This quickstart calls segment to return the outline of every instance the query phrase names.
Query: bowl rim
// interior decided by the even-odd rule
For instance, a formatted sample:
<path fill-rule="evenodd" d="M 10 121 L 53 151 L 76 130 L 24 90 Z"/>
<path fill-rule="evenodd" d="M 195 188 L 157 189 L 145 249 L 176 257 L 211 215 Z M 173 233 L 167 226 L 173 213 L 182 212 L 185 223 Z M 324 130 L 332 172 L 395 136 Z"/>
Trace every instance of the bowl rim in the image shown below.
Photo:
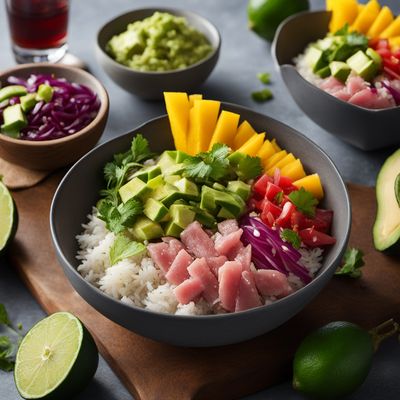
<path fill-rule="evenodd" d="M 331 11 L 323 10 L 311 10 L 309 11 L 304 11 L 300 12 L 288 17 L 278 26 L 271 48 L 272 55 L 276 68 L 281 72 L 282 68 L 292 69 L 302 81 L 303 80 L 310 88 L 314 90 L 316 89 L 323 93 L 323 95 L 339 104 L 346 104 L 350 107 L 357 110 L 367 113 L 384 113 L 393 112 L 393 110 L 400 109 L 400 104 L 393 107 L 380 109 L 372 109 L 364 107 L 351 103 L 344 101 L 339 99 L 315 85 L 310 82 L 301 75 L 294 64 L 280 64 L 276 56 L 277 42 L 282 30 L 284 29 L 285 25 L 299 18 L 310 15 L 321 14 L 331 14 Z M 304 48 L 303 53 L 304 53 L 305 49 Z"/>
<path fill-rule="evenodd" d="M 109 96 L 103 84 L 92 74 L 82 69 L 61 64 L 41 63 L 29 63 L 16 66 L 0 72 L 0 77 L 27 70 L 37 67 L 47 69 L 51 72 L 53 70 L 57 70 L 61 71 L 65 70 L 73 72 L 83 76 L 87 80 L 94 82 L 98 86 L 95 92 L 99 98 L 100 102 L 100 107 L 94 119 L 90 123 L 80 130 L 70 135 L 60 138 L 38 141 L 16 139 L 0 133 L 0 141 L 2 141 L 18 145 L 22 145 L 36 147 L 56 145 L 72 141 L 90 132 L 103 118 L 107 116 L 107 111 L 109 107 Z"/>
<path fill-rule="evenodd" d="M 334 172 L 338 179 L 344 193 L 345 201 L 343 208 L 346 220 L 345 235 L 341 239 L 336 242 L 338 246 L 338 253 L 332 263 L 323 272 L 319 271 L 312 281 L 291 294 L 270 304 L 257 307 L 243 311 L 230 313 L 197 315 L 181 315 L 171 314 L 150 310 L 133 305 L 127 304 L 105 293 L 91 283 L 84 279 L 82 275 L 69 263 L 59 245 L 60 241 L 56 232 L 55 225 L 54 216 L 56 204 L 59 200 L 60 193 L 64 183 L 75 170 L 79 169 L 82 162 L 96 151 L 109 145 L 109 143 L 120 140 L 124 136 L 130 135 L 139 130 L 144 126 L 158 120 L 168 118 L 167 113 L 163 115 L 149 119 L 127 132 L 109 140 L 92 149 L 82 157 L 69 169 L 60 182 L 56 190 L 52 199 L 49 216 L 50 228 L 52 242 L 61 265 L 71 271 L 91 292 L 101 296 L 104 300 L 117 306 L 121 306 L 148 315 L 149 313 L 159 318 L 184 320 L 191 321 L 202 319 L 229 319 L 239 315 L 246 315 L 262 313 L 265 309 L 278 307 L 283 304 L 294 301 L 295 297 L 300 295 L 305 290 L 310 290 L 311 287 L 316 286 L 325 275 L 333 274 L 334 261 L 342 258 L 346 249 L 350 234 L 351 222 L 351 205 L 349 195 L 346 186 L 340 173 L 336 166 L 329 156 L 314 142 L 306 136 L 295 129 L 272 117 L 267 116 L 280 124 L 284 128 L 290 130 L 292 135 L 296 135 L 304 140 L 316 148 Z M 238 104 L 226 102 L 220 102 L 224 106 L 241 108 L 242 110 L 261 115 L 265 117 L 266 115 L 260 113 L 249 108 Z"/>
<path fill-rule="evenodd" d="M 107 22 L 98 30 L 96 38 L 96 46 L 106 58 L 110 62 L 115 66 L 123 69 L 123 71 L 145 75 L 160 76 L 169 76 L 193 69 L 213 58 L 220 51 L 222 40 L 221 35 L 215 24 L 205 17 L 195 12 L 179 8 L 161 7 L 145 7 L 143 8 L 137 8 L 123 13 L 115 17 Z M 201 20 L 207 28 L 208 31 L 213 31 L 217 40 L 217 46 L 213 47 L 211 52 L 204 58 L 184 68 L 164 71 L 144 71 L 131 68 L 120 63 L 113 59 L 101 45 L 100 46 L 99 39 L 100 35 L 105 28 L 113 24 L 117 20 L 127 15 L 141 11 L 147 11 L 155 13 L 156 11 L 167 12 L 173 15 L 180 16 L 179 13 L 188 15 Z M 141 19 L 132 20 L 132 22 L 140 21 Z"/>

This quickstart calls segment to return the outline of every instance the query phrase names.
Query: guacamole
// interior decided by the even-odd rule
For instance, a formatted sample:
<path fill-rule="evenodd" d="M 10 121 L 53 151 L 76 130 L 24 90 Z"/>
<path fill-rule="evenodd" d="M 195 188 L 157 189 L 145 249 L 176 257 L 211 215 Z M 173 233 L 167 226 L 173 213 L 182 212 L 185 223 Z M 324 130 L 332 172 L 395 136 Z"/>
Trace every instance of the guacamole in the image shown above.
<path fill-rule="evenodd" d="M 119 63 L 136 70 L 145 71 L 167 71 L 185 68 L 205 58 L 212 51 L 212 47 L 207 38 L 200 32 L 190 26 L 185 18 L 172 15 L 168 13 L 155 12 L 152 16 L 132 23 L 127 26 L 127 30 L 118 35 L 116 35 L 107 43 L 107 52 Z"/>

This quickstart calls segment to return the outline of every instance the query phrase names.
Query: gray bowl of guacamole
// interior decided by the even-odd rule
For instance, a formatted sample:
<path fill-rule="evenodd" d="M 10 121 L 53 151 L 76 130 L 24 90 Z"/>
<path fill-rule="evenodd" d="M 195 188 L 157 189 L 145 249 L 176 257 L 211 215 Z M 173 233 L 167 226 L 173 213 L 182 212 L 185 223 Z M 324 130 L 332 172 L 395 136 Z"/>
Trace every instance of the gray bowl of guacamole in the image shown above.
<path fill-rule="evenodd" d="M 115 18 L 104 25 L 98 33 L 96 54 L 99 62 L 111 79 L 123 89 L 144 99 L 153 100 L 162 98 L 164 91 L 191 91 L 203 83 L 208 77 L 217 63 L 221 43 L 221 39 L 218 31 L 213 24 L 201 16 L 184 10 L 160 8 L 156 9 L 149 8 L 134 10 Z"/>

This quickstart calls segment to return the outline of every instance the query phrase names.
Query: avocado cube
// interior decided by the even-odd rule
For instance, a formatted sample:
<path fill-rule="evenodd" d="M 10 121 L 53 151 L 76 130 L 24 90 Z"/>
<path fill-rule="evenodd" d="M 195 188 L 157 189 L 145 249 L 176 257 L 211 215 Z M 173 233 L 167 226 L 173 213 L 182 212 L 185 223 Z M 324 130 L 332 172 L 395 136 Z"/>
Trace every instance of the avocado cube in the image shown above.
<path fill-rule="evenodd" d="M 15 138 L 19 136 L 20 130 L 27 126 L 27 121 L 25 116 L 21 108 L 21 104 L 17 104 L 10 106 L 6 107 L 3 111 L 3 117 L 4 123 L 0 128 L 3 133 L 7 135 Z"/>
<path fill-rule="evenodd" d="M 375 63 L 377 65 L 377 69 L 380 70 L 382 67 L 382 58 L 379 53 L 377 53 L 374 49 L 370 48 L 369 47 L 366 51 L 366 55 L 372 59 Z"/>
<path fill-rule="evenodd" d="M 176 165 L 176 161 L 175 160 L 176 155 L 175 153 L 172 157 L 169 151 L 164 151 L 161 155 L 157 162 L 161 170 L 163 175 L 167 169 L 174 165 Z"/>
<path fill-rule="evenodd" d="M 163 175 L 159 175 L 147 181 L 147 185 L 150 189 L 154 190 L 163 185 L 164 185 L 165 182 L 162 176 Z"/>
<path fill-rule="evenodd" d="M 219 194 L 215 200 L 216 204 L 226 209 L 233 215 L 234 215 L 234 218 L 238 217 L 242 212 L 244 208 L 244 203 L 240 196 L 236 196 L 241 200 L 237 201 L 239 200 L 235 197 L 236 195 L 232 193 L 226 193 L 218 192 Z"/>
<path fill-rule="evenodd" d="M 167 223 L 164 229 L 165 233 L 166 236 L 170 236 L 174 237 L 179 238 L 181 233 L 184 229 L 172 220 Z"/>
<path fill-rule="evenodd" d="M 351 71 L 351 68 L 344 62 L 338 61 L 334 61 L 330 63 L 330 67 L 332 75 L 333 76 L 337 79 L 345 83 Z"/>
<path fill-rule="evenodd" d="M 329 66 L 325 66 L 327 67 L 324 67 L 314 72 L 321 78 L 326 78 L 331 75 L 331 71 Z"/>
<path fill-rule="evenodd" d="M 191 157 L 190 155 L 182 151 L 178 150 L 177 152 L 176 150 L 176 157 L 175 159 L 176 163 L 181 163 L 183 162 L 190 157 Z"/>
<path fill-rule="evenodd" d="M 181 179 L 181 176 L 179 175 L 168 175 L 170 176 L 165 176 L 164 178 L 165 182 L 172 184 L 172 185 L 177 181 Z"/>
<path fill-rule="evenodd" d="M 34 93 L 28 93 L 27 95 L 20 97 L 20 102 L 23 112 L 28 112 L 34 108 L 37 103 L 36 94 Z"/>
<path fill-rule="evenodd" d="M 136 240 L 142 241 L 156 239 L 165 236 L 161 225 L 156 222 L 152 221 L 148 218 L 144 216 L 140 216 L 137 220 L 133 226 L 133 227 L 128 230 L 133 235 Z"/>
<path fill-rule="evenodd" d="M 167 208 L 160 202 L 151 198 L 150 198 L 145 201 L 143 213 L 151 220 L 155 222 L 158 222 L 162 220 L 168 213 L 168 208 Z"/>
<path fill-rule="evenodd" d="M 230 212 L 230 211 L 223 207 L 222 207 L 219 212 L 218 211 L 217 217 L 221 219 L 235 219 L 236 217 L 235 215 Z"/>
<path fill-rule="evenodd" d="M 124 185 L 119 189 L 119 193 L 122 201 L 125 203 L 132 198 L 136 198 L 145 199 L 151 191 L 151 187 L 150 189 L 140 178 L 135 177 Z"/>
<path fill-rule="evenodd" d="M 44 101 L 47 103 L 51 101 L 53 96 L 54 90 L 50 85 L 46 84 L 41 84 L 38 89 L 37 94 L 37 100 L 40 101 Z"/>
<path fill-rule="evenodd" d="M 141 168 L 140 170 L 136 172 L 131 176 L 136 177 L 137 177 L 143 181 L 146 182 L 151 179 L 161 174 L 161 168 L 157 165 L 152 165 L 154 166 L 149 166 Z"/>
<path fill-rule="evenodd" d="M 324 55 L 323 51 L 313 46 L 310 46 L 306 52 L 305 56 L 305 60 L 312 69 L 314 73 L 315 72 L 320 69 L 326 66 L 326 63 L 324 59 Z"/>
<path fill-rule="evenodd" d="M 245 201 L 249 198 L 251 190 L 251 186 L 242 181 L 236 180 L 238 181 L 232 181 L 228 182 L 227 189 L 230 192 L 236 193 L 238 195 Z"/>
<path fill-rule="evenodd" d="M 178 163 L 180 164 L 174 164 L 164 169 L 162 172 L 164 176 L 177 175 L 178 175 L 182 174 L 185 169 L 185 167 L 183 163 Z"/>
<path fill-rule="evenodd" d="M 27 90 L 24 86 L 20 85 L 10 85 L 4 87 L 0 89 L 0 102 L 10 98 L 15 97 L 23 96 L 27 94 Z"/>
<path fill-rule="evenodd" d="M 347 63 L 351 69 L 365 80 L 369 80 L 373 78 L 376 73 L 378 69 L 377 64 L 367 56 L 364 52 L 360 50 L 355 54 L 348 59 Z"/>
<path fill-rule="evenodd" d="M 213 212 L 217 210 L 217 206 L 215 200 L 215 190 L 209 187 L 204 185 L 202 188 L 201 194 L 200 207 L 201 209 L 209 211 L 209 212 Z"/>
<path fill-rule="evenodd" d="M 207 211 L 206 210 L 196 211 L 195 220 L 196 220 L 204 226 L 208 228 L 215 228 L 216 222 L 217 224 L 215 217 Z"/>
<path fill-rule="evenodd" d="M 195 213 L 189 206 L 180 204 L 172 204 L 169 210 L 170 215 L 173 222 L 180 226 L 180 227 L 185 228 L 191 223 L 194 221 L 195 217 Z"/>
<path fill-rule="evenodd" d="M 168 183 L 165 183 L 165 184 L 156 188 L 153 192 L 151 197 L 155 199 L 156 200 L 161 200 L 166 197 L 172 193 L 176 192 L 177 189 L 172 185 Z"/>
<path fill-rule="evenodd" d="M 225 186 L 224 186 L 221 184 L 217 182 L 215 182 L 212 187 L 216 190 L 220 191 L 224 191 L 226 190 Z"/>
<path fill-rule="evenodd" d="M 186 178 L 182 178 L 180 180 L 176 181 L 175 181 L 173 185 L 184 195 L 186 195 L 184 197 L 189 199 L 191 198 L 196 199 L 199 195 L 199 191 L 196 184 L 188 179 Z"/>

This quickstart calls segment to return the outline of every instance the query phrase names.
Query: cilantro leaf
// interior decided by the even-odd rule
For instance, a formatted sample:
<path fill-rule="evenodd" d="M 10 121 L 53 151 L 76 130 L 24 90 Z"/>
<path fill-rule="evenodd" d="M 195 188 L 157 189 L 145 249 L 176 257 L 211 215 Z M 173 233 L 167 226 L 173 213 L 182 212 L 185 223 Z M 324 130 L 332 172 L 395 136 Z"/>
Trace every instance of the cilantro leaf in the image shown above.
<path fill-rule="evenodd" d="M 368 39 L 365 35 L 355 32 L 351 32 L 353 33 L 349 33 L 346 37 L 346 40 L 347 44 L 353 47 L 360 47 L 363 49 L 368 47 Z"/>
<path fill-rule="evenodd" d="M 290 229 L 282 229 L 280 233 L 280 237 L 285 241 L 291 244 L 294 248 L 298 249 L 301 245 L 301 241 L 300 237 L 297 232 L 294 231 Z"/>
<path fill-rule="evenodd" d="M 346 24 L 340 29 L 333 34 L 333 36 L 344 36 L 348 34 L 349 30 L 349 25 L 348 23 L 344 23 Z"/>
<path fill-rule="evenodd" d="M 133 241 L 123 234 L 118 234 L 113 244 L 110 249 L 110 261 L 111 265 L 115 265 L 120 261 L 124 259 L 141 253 L 145 251 L 146 247 L 141 243 Z"/>
<path fill-rule="evenodd" d="M 280 205 L 283 199 L 283 191 L 278 192 L 275 196 L 274 199 L 274 201 L 279 205 Z"/>
<path fill-rule="evenodd" d="M 363 258 L 364 254 L 361 250 L 354 248 L 348 248 L 344 255 L 343 262 L 342 266 L 339 267 L 335 273 L 335 275 L 342 276 L 348 276 L 353 278 L 357 278 L 361 277 L 362 273 L 361 269 L 365 264 Z"/>
<path fill-rule="evenodd" d="M 17 347 L 11 340 L 8 336 L 0 336 L 0 369 L 6 372 L 11 372 L 14 368 L 16 352 L 17 352 Z"/>
<path fill-rule="evenodd" d="M 295 205 L 297 209 L 305 215 L 309 217 L 315 217 L 315 208 L 318 203 L 318 201 L 311 193 L 307 191 L 302 187 L 299 190 L 291 192 L 288 196 L 291 202 Z"/>
<path fill-rule="evenodd" d="M 4 305 L 0 303 L 0 324 L 6 325 L 7 326 L 11 326 L 11 322 L 8 316 L 7 310 L 6 309 Z"/>
<path fill-rule="evenodd" d="M 265 89 L 258 91 L 254 91 L 251 95 L 253 100 L 257 102 L 264 102 L 272 99 L 273 97 L 272 91 L 266 88 Z"/>
<path fill-rule="evenodd" d="M 259 73 L 258 72 L 257 77 L 261 83 L 266 84 L 266 85 L 270 83 L 271 82 L 270 77 L 271 79 L 271 74 L 266 72 L 262 72 L 264 73 Z"/>
<path fill-rule="evenodd" d="M 239 178 L 245 180 L 249 180 L 257 177 L 261 175 L 263 170 L 260 157 L 253 157 L 246 155 L 245 157 L 241 158 L 237 166 L 236 172 Z"/>
<path fill-rule="evenodd" d="M 141 134 L 137 134 L 134 138 L 131 145 L 131 151 L 133 159 L 132 161 L 136 163 L 139 163 L 143 161 L 153 157 L 154 155 L 155 154 L 151 152 L 148 141 Z"/>

